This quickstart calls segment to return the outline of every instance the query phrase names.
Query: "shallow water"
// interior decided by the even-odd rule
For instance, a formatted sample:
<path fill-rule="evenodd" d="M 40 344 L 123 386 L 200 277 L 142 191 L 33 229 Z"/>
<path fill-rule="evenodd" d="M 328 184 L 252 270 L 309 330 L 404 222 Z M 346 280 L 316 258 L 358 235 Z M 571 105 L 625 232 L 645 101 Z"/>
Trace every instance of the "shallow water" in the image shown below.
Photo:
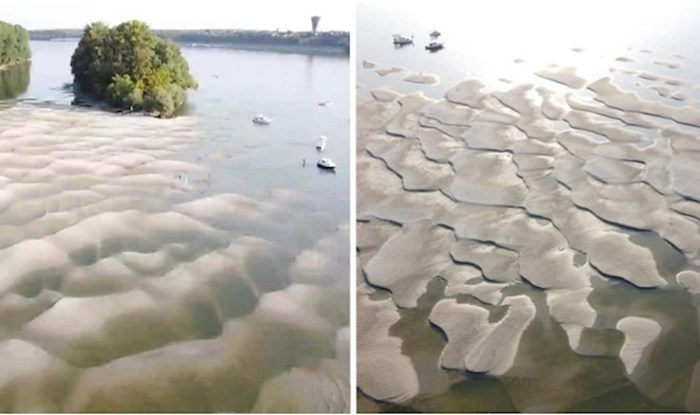
<path fill-rule="evenodd" d="M 71 81 L 69 64 L 74 42 L 32 42 L 31 82 L 17 94 L 7 94 L 0 108 L 0 272 L 0 361 L 0 411 L 232 412 L 263 411 L 340 412 L 349 410 L 349 210 L 347 59 L 196 49 L 184 49 L 200 88 L 191 94 L 184 116 L 164 121 L 139 115 L 121 115 L 70 106 L 72 95 L 63 85 Z M 329 136 L 328 154 L 338 163 L 338 174 L 326 174 L 315 167 L 317 136 Z M 255 128 L 249 120 L 261 111 L 275 120 L 269 127 Z M 333 100 L 333 106 L 319 107 L 318 101 Z"/>
<path fill-rule="evenodd" d="M 574 66 L 592 79 L 605 75 L 611 67 L 625 68 L 629 66 L 661 75 L 697 80 L 700 76 L 695 22 L 700 10 L 695 2 L 681 1 L 668 8 L 660 1 L 640 3 L 628 0 L 611 3 L 599 0 L 571 5 L 551 0 L 538 0 L 526 3 L 505 0 L 469 2 L 456 13 L 447 0 L 439 0 L 417 10 L 417 5 L 395 0 L 376 2 L 360 0 L 358 4 L 357 63 L 358 83 L 370 89 L 384 85 L 403 93 L 419 90 L 436 99 L 458 82 L 475 75 L 488 86 L 503 87 L 513 82 L 533 82 L 539 78 L 533 73 L 551 64 Z M 440 83 L 428 86 L 403 82 L 406 70 L 381 77 L 374 70 L 387 67 L 395 67 L 439 76 Z M 429 34 L 434 30 L 442 32 L 438 40 L 444 42 L 445 48 L 433 54 L 423 47 L 431 41 Z M 401 34 L 414 37 L 414 44 L 396 48 L 392 43 L 392 34 Z M 672 69 L 654 62 L 679 62 L 678 56 L 682 56 L 680 68 Z M 375 62 L 377 66 L 369 70 L 363 69 L 363 61 Z M 632 58 L 630 62 L 615 60 L 621 57 Z M 655 91 L 646 91 L 653 98 Z"/>
<path fill-rule="evenodd" d="M 694 3 L 610 3 L 512 2 L 470 2 L 466 14 L 450 13 L 449 3 L 437 1 L 419 11 L 402 2 L 361 2 L 358 7 L 358 232 L 358 390 L 358 409 L 363 412 L 390 411 L 464 412 L 522 411 L 527 412 L 618 412 L 697 411 L 700 388 L 698 313 L 698 291 L 693 282 L 700 265 L 700 209 L 697 184 L 700 125 L 696 24 L 700 11 Z M 431 30 L 441 30 L 446 49 L 433 54 L 423 50 Z M 396 48 L 390 42 L 392 33 L 414 34 L 415 46 Z M 441 80 L 436 84 L 418 84 L 404 78 L 414 73 L 433 75 Z M 364 312 L 377 315 L 375 321 L 362 318 Z M 366 332 L 383 342 L 362 338 Z"/>

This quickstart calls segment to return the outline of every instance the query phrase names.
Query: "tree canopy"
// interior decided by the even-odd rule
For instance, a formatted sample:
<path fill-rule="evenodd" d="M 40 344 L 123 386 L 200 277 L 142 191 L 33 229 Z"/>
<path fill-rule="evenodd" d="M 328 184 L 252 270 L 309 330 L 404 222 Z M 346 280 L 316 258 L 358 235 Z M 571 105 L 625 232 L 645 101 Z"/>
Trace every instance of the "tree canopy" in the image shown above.
<path fill-rule="evenodd" d="M 0 66 L 10 65 L 31 60 L 31 50 L 29 44 L 29 36 L 27 31 L 21 26 L 17 25 L 13 25 L 0 21 Z"/>
<path fill-rule="evenodd" d="M 30 65 L 29 61 L 24 63 L 18 64 L 0 71 L 0 100 L 9 99 L 13 99 L 27 91 L 30 81 Z"/>
<path fill-rule="evenodd" d="M 146 23 L 135 21 L 130 21 L 111 28 L 102 23 L 94 23 L 86 27 L 78 46 L 71 59 L 71 66 L 74 77 L 74 86 L 81 92 L 119 108 L 139 110 L 158 113 L 170 117 L 185 103 L 186 89 L 197 88 L 197 83 L 189 71 L 189 67 L 178 46 L 171 41 L 162 39 L 153 34 Z"/>

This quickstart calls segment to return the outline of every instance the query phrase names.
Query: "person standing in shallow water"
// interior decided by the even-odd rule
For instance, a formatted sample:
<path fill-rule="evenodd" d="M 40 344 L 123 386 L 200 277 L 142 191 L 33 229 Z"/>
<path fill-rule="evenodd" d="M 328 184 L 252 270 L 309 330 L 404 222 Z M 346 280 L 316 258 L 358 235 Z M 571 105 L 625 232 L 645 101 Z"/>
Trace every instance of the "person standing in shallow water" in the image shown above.
<path fill-rule="evenodd" d="M 305 167 L 306 162 L 305 158 L 303 158 L 302 165 L 302 167 Z"/>

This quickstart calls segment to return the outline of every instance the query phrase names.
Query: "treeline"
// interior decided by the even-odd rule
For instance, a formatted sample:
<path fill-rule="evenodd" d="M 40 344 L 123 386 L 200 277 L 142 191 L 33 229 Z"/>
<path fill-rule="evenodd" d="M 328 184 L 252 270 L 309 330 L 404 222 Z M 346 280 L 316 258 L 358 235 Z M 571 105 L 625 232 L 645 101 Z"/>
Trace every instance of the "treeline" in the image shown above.
<path fill-rule="evenodd" d="M 241 30 L 213 29 L 209 30 L 153 30 L 154 34 L 165 39 L 169 39 L 181 44 L 194 44 L 224 46 L 257 46 L 262 49 L 280 47 L 303 50 L 310 48 L 320 51 L 327 51 L 331 53 L 342 53 L 349 54 L 350 37 L 348 32 L 340 31 L 318 32 L 273 31 Z M 29 32 L 33 40 L 55 40 L 80 38 L 82 32 L 72 29 L 60 29 L 58 30 L 38 30 Z"/>
<path fill-rule="evenodd" d="M 168 117 L 172 116 L 185 102 L 187 89 L 196 88 L 197 84 L 189 71 L 189 67 L 178 46 L 171 41 L 162 39 L 153 34 L 145 23 L 137 21 L 130 21 L 111 28 L 101 23 L 94 23 L 86 27 L 78 46 L 71 59 L 71 65 L 76 91 L 107 103 L 115 107 L 131 110 L 142 110 Z"/>
<path fill-rule="evenodd" d="M 209 30 L 162 30 L 158 33 L 164 37 L 169 38 L 179 43 L 194 43 L 218 45 L 270 45 L 275 46 L 279 45 L 290 46 L 325 48 L 349 51 L 349 32 L 316 32 L 273 31 Z"/>
<path fill-rule="evenodd" d="M 29 33 L 21 26 L 17 25 L 13 25 L 0 21 L 0 66 L 5 66 L 27 61 L 31 58 L 31 50 L 29 44 Z"/>

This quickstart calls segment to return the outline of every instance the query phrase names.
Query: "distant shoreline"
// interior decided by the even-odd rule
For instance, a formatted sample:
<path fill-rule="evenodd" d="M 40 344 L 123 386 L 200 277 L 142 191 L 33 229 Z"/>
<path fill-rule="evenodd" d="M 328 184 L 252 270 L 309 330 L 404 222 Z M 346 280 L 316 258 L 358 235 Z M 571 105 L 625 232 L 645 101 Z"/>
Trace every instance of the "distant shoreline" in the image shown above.
<path fill-rule="evenodd" d="M 337 48 L 300 46 L 278 45 L 244 44 L 245 43 L 225 44 L 220 43 L 216 44 L 205 44 L 197 43 L 177 42 L 181 47 L 194 48 L 213 48 L 226 49 L 255 52 L 265 52 L 287 54 L 312 55 L 317 55 L 341 57 L 347 57 L 348 53 L 345 50 Z"/>
<path fill-rule="evenodd" d="M 349 56 L 349 33 L 343 31 L 321 32 L 268 31 L 242 30 L 202 29 L 204 30 L 152 30 L 156 35 L 169 39 L 183 46 L 192 47 L 217 47 L 242 50 L 311 55 Z M 53 29 L 51 30 L 29 30 L 30 40 L 39 41 L 77 41 L 82 37 L 83 29 Z"/>

